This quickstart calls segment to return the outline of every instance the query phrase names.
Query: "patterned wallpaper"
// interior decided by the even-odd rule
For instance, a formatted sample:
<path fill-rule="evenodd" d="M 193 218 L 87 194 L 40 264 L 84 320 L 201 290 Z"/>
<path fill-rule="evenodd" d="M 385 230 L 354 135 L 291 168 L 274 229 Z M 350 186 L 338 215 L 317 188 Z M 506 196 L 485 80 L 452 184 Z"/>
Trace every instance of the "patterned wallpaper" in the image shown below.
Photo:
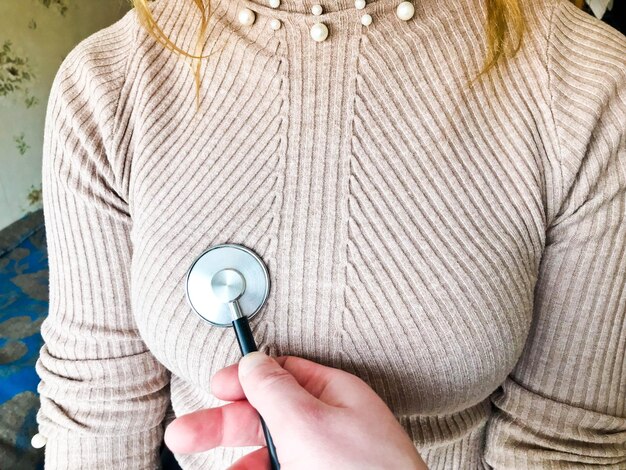
<path fill-rule="evenodd" d="M 41 156 L 44 121 L 49 89 L 59 65 L 68 52 L 82 39 L 119 19 L 129 8 L 129 0 L 0 0 L 0 230 L 28 213 L 41 208 Z"/>

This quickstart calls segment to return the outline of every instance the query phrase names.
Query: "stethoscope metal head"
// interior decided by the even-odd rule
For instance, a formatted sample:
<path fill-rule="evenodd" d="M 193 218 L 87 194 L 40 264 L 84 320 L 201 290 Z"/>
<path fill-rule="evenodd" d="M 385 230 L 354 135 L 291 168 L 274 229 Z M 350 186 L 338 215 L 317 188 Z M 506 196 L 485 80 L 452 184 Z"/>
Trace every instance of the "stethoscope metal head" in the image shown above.
<path fill-rule="evenodd" d="M 250 249 L 242 245 L 236 244 L 218 244 L 205 251 L 195 259 L 187 272 L 185 286 L 187 300 L 193 311 L 206 321 L 215 326 L 226 327 L 232 326 L 233 320 L 242 316 L 250 318 L 260 311 L 266 301 L 269 294 L 270 286 L 269 274 L 266 266 L 262 259 Z"/>

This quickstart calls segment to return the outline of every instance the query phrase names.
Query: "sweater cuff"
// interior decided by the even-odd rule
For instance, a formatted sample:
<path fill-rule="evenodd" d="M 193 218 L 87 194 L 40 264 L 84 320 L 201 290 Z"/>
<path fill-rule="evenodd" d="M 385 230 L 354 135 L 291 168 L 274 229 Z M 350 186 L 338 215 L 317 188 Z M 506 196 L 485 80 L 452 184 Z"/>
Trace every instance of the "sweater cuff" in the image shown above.
<path fill-rule="evenodd" d="M 160 449 L 163 433 L 162 426 L 158 426 L 139 434 L 115 436 L 93 436 L 70 433 L 63 434 L 57 433 L 52 437 L 45 437 L 45 470 L 70 469 L 133 469 L 139 470 L 160 468 Z M 42 429 L 44 436 L 46 430 Z"/>

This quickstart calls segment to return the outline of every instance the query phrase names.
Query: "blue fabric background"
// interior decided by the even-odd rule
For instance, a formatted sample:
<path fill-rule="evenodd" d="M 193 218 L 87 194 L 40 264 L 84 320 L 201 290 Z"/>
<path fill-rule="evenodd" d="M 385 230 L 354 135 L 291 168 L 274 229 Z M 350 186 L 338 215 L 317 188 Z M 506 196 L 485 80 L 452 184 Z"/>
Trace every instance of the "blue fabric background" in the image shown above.
<path fill-rule="evenodd" d="M 32 448 L 30 444 L 31 436 L 37 432 L 36 413 L 39 406 L 37 387 L 39 380 L 34 368 L 42 342 L 39 328 L 48 310 L 48 268 L 42 210 L 26 216 L 3 231 L 0 247 L 0 469 L 34 469 L 43 468 L 43 451 Z"/>

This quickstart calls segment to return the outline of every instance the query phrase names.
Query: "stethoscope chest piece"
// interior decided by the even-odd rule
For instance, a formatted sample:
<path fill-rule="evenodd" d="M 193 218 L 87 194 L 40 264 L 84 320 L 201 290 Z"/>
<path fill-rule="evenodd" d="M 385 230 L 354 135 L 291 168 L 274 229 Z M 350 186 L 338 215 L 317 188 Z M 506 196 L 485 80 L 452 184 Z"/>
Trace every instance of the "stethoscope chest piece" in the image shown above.
<path fill-rule="evenodd" d="M 243 355 L 258 350 L 248 320 L 258 312 L 267 300 L 270 288 L 268 269 L 262 259 L 250 249 L 242 245 L 234 244 L 219 244 L 208 249 L 195 259 L 189 269 L 185 281 L 186 297 L 192 309 L 202 318 L 213 325 L 224 327 L 233 327 L 241 353 Z M 271 470 L 278 470 L 280 466 L 272 438 L 261 416 L 260 420 L 270 457 Z"/>
<path fill-rule="evenodd" d="M 188 302 L 193 310 L 202 318 L 213 325 L 225 327 L 232 326 L 233 320 L 242 316 L 250 318 L 260 310 L 266 301 L 270 290 L 269 274 L 266 265 L 258 255 L 245 246 L 236 244 L 220 244 L 210 248 L 197 257 L 187 272 L 186 281 L 186 293 Z"/>

